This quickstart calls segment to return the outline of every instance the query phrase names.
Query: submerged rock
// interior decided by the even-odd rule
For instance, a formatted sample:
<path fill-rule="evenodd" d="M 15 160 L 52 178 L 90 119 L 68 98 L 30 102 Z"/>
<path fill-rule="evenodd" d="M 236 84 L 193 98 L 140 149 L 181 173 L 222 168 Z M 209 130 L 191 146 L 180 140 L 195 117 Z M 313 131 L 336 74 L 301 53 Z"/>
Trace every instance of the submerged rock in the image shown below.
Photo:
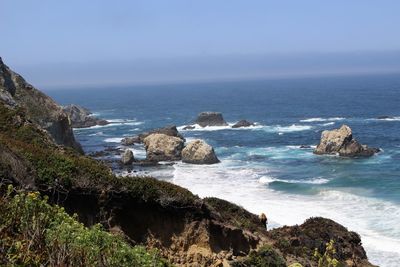
<path fill-rule="evenodd" d="M 132 151 L 128 149 L 126 149 L 124 153 L 123 153 L 121 157 L 121 161 L 124 165 L 128 165 L 132 164 L 134 160 L 134 156 Z"/>
<path fill-rule="evenodd" d="M 143 141 L 146 150 L 147 160 L 152 161 L 172 161 L 181 159 L 181 153 L 184 145 L 184 141 L 178 137 L 166 135 L 166 134 L 155 133 L 147 136 Z"/>
<path fill-rule="evenodd" d="M 197 124 L 201 126 L 201 127 L 214 126 L 226 126 L 228 125 L 224 119 L 223 118 L 222 113 L 216 112 L 203 112 L 199 114 L 195 122 Z"/>
<path fill-rule="evenodd" d="M 256 125 L 252 122 L 250 122 L 246 120 L 240 120 L 240 121 L 233 125 L 232 128 L 248 127 Z"/>
<path fill-rule="evenodd" d="M 195 129 L 195 126 L 189 125 L 186 126 L 182 129 L 185 130 L 191 130 Z"/>
<path fill-rule="evenodd" d="M 371 156 L 380 151 L 376 148 L 371 148 L 365 145 L 361 145 L 358 141 L 353 138 L 352 131 L 350 127 L 346 125 L 342 125 L 339 129 L 335 129 L 330 131 L 326 130 L 322 132 L 321 139 L 319 144 L 314 151 L 315 154 L 337 154 L 341 156 L 350 157 L 357 157 L 359 156 L 364 157 Z"/>
<path fill-rule="evenodd" d="M 64 105 L 63 110 L 69 117 L 70 118 L 72 127 L 77 128 L 83 128 L 90 127 L 98 125 L 105 125 L 109 124 L 109 122 L 105 120 L 99 119 L 95 117 L 91 116 L 93 114 L 89 110 L 83 107 L 74 104 L 70 104 L 70 105 L 65 106 Z"/>
<path fill-rule="evenodd" d="M 186 145 L 186 146 L 182 151 L 182 161 L 187 163 L 198 164 L 212 164 L 220 162 L 215 153 L 213 147 L 208 144 L 202 140 L 194 140 Z"/>

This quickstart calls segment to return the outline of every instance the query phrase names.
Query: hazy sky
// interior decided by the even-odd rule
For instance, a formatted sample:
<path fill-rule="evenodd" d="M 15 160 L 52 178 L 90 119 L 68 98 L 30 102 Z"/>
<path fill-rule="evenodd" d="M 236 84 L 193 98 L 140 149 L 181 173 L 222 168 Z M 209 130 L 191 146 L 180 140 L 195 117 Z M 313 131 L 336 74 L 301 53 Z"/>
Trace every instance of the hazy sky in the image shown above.
<path fill-rule="evenodd" d="M 158 82 L 225 79 L 257 78 L 328 73 L 400 71 L 400 0 L 344 0 L 326 1 L 318 0 L 266 1 L 205 0 L 199 1 L 182 0 L 136 1 L 131 0 L 107 1 L 72 0 L 66 1 L 42 0 L 0 0 L 0 55 L 6 63 L 28 78 L 32 83 L 41 86 L 59 86 L 68 85 Z"/>

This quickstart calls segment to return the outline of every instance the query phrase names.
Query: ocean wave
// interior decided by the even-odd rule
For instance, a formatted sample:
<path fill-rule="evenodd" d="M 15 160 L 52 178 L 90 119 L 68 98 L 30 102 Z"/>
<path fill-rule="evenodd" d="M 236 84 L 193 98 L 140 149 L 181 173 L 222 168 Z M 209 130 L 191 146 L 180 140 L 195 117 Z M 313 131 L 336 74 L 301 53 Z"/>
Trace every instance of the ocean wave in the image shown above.
<path fill-rule="evenodd" d="M 346 119 L 342 117 L 336 117 L 326 118 L 314 117 L 316 118 L 312 118 L 304 119 L 300 120 L 300 122 L 318 122 L 335 121 L 340 121 Z"/>
<path fill-rule="evenodd" d="M 263 184 L 269 184 L 275 182 L 279 182 L 293 184 L 317 184 L 315 185 L 325 184 L 329 182 L 329 180 L 324 178 L 319 177 L 315 178 L 300 180 L 287 180 L 279 179 L 268 176 L 261 176 L 263 177 L 259 178 L 259 182 Z"/>
<path fill-rule="evenodd" d="M 131 126 L 135 126 L 144 124 L 144 122 L 140 121 L 128 120 L 124 120 L 115 119 L 111 120 L 106 120 L 111 123 L 104 125 L 97 125 L 89 127 L 83 128 L 74 128 L 75 131 L 81 131 L 93 129 L 104 128 L 118 126 L 124 126 L 126 125 Z"/>
<path fill-rule="evenodd" d="M 319 125 L 323 126 L 328 126 L 333 125 L 336 123 L 334 122 L 330 122 L 321 124 Z"/>
<path fill-rule="evenodd" d="M 104 142 L 111 143 L 120 143 L 123 138 L 119 138 L 121 137 L 117 138 L 108 138 L 104 139 Z"/>
<path fill-rule="evenodd" d="M 366 120 L 381 121 L 400 121 L 400 116 L 393 116 L 395 117 L 381 118 L 383 119 L 378 118 L 374 118 L 368 119 Z"/>
<path fill-rule="evenodd" d="M 263 128 L 265 131 L 274 132 L 278 132 L 278 134 L 283 133 L 295 132 L 302 131 L 310 130 L 314 127 L 310 125 L 305 125 L 291 124 L 293 125 L 285 126 L 267 126 Z"/>

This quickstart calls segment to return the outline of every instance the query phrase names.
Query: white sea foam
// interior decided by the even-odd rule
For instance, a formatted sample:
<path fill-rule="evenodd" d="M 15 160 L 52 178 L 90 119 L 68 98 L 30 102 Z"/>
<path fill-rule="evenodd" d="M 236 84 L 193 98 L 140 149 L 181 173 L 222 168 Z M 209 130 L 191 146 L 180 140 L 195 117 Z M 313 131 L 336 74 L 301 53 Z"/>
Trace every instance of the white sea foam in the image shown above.
<path fill-rule="evenodd" d="M 334 121 L 340 121 L 346 119 L 342 117 L 341 117 L 321 118 L 317 117 L 316 118 L 312 118 L 304 119 L 300 120 L 300 122 L 317 122 Z"/>
<path fill-rule="evenodd" d="M 112 119 L 110 120 L 106 120 L 111 123 L 104 125 L 97 125 L 89 127 L 83 128 L 74 128 L 75 131 L 81 131 L 93 129 L 104 128 L 110 127 L 127 125 L 131 126 L 135 126 L 143 124 L 144 122 L 133 120 L 116 119 Z"/>
<path fill-rule="evenodd" d="M 263 176 L 259 178 L 259 182 L 263 184 L 269 184 L 273 182 L 279 182 L 295 184 L 325 184 L 329 182 L 329 180 L 324 178 L 319 177 L 315 178 L 300 180 L 288 180 L 278 179 L 268 176 Z"/>
<path fill-rule="evenodd" d="M 106 138 L 105 137 L 104 142 L 111 143 L 120 143 L 123 138 L 119 138 L 121 137 L 117 138 Z"/>
<path fill-rule="evenodd" d="M 395 117 L 383 118 L 381 119 L 377 118 L 367 119 L 367 120 L 382 121 L 400 121 L 400 116 L 393 116 Z"/>
<path fill-rule="evenodd" d="M 275 126 L 268 129 L 266 130 L 271 130 L 275 132 L 284 133 L 302 131 L 304 131 L 312 129 L 313 127 L 309 125 L 301 125 L 293 124 L 289 126 Z"/>
<path fill-rule="evenodd" d="M 188 189 L 202 197 L 211 196 L 222 198 L 240 205 L 254 213 L 266 212 L 271 222 L 270 226 L 274 227 L 285 225 L 301 224 L 305 219 L 314 216 L 320 216 L 330 218 L 360 234 L 365 248 L 372 263 L 385 267 L 394 267 L 396 262 L 400 262 L 400 206 L 383 200 L 367 197 L 358 196 L 350 191 L 346 192 L 335 190 L 327 190 L 313 196 L 280 193 L 269 188 L 268 183 L 280 180 L 268 175 L 268 169 L 251 165 L 243 165 L 239 168 L 236 162 L 226 160 L 219 164 L 207 166 L 178 163 L 174 167 L 174 175 L 173 182 Z M 323 184 L 328 182 L 326 178 L 317 177 L 300 181 L 291 180 L 282 182 L 300 182 L 314 184 Z"/>
<path fill-rule="evenodd" d="M 321 124 L 319 125 L 323 126 L 328 126 L 333 125 L 336 123 L 334 122 L 330 122 Z"/>

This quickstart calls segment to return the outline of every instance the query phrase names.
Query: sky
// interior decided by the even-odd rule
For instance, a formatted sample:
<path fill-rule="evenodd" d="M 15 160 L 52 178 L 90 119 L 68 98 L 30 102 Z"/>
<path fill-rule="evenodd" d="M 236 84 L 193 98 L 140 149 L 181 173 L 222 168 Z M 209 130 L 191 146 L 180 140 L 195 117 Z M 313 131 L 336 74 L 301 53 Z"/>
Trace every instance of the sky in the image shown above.
<path fill-rule="evenodd" d="M 121 0 L 117 1 L 87 0 L 56 1 L 52 0 L 0 0 L 0 55 L 3 61 L 35 85 L 46 87 L 75 86 L 105 84 L 128 84 L 245 79 L 311 75 L 362 73 L 400 72 L 400 0 L 337 0 L 333 1 L 305 0 L 258 1 L 216 0 L 189 1 L 185 0 Z"/>

